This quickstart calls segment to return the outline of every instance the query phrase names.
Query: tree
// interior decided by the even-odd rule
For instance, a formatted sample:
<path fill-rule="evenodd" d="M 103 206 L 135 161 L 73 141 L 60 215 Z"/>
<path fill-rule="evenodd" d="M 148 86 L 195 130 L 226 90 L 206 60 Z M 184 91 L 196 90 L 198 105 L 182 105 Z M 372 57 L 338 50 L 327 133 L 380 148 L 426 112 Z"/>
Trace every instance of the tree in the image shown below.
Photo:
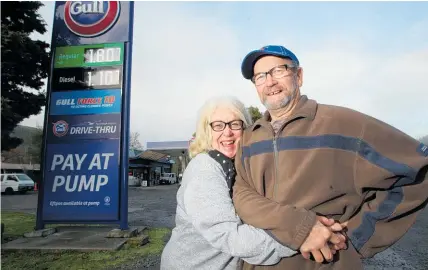
<path fill-rule="evenodd" d="M 22 143 L 22 139 L 10 136 L 10 134 L 21 121 L 30 116 L 39 114 L 42 108 L 45 104 L 45 93 L 41 90 L 44 84 L 42 80 L 47 77 L 49 68 L 49 56 L 48 51 L 49 45 L 45 42 L 38 40 L 33 40 L 28 36 L 35 31 L 41 34 L 46 33 L 46 24 L 38 13 L 38 9 L 44 5 L 38 1 L 2 1 L 1 4 L 1 119 L 1 151 L 6 150 L 13 149 Z"/>
<path fill-rule="evenodd" d="M 23 143 L 17 147 L 8 151 L 1 151 L 2 161 L 10 163 L 25 164 L 40 164 L 42 143 L 43 143 L 43 128 L 40 126 L 35 127 L 37 128 L 22 126 L 18 125 L 13 132 L 12 135 L 17 137 L 23 140 Z"/>
<path fill-rule="evenodd" d="M 25 149 L 24 149 L 20 147 L 8 151 L 5 151 L 1 153 L 2 158 L 2 162 L 19 164 L 23 164 L 26 163 L 25 160 L 26 156 L 25 151 Z"/>
<path fill-rule="evenodd" d="M 262 118 L 262 114 L 257 107 L 251 106 L 247 108 L 247 109 L 251 116 L 253 123 L 259 119 Z"/>
<path fill-rule="evenodd" d="M 130 148 L 138 150 L 142 150 L 143 148 L 139 139 L 140 135 L 139 132 L 131 132 L 130 137 L 130 139 L 129 144 Z"/>
<path fill-rule="evenodd" d="M 36 130 L 33 135 L 32 133 L 30 145 L 28 149 L 28 155 L 29 153 L 31 163 L 35 163 L 40 164 L 41 158 L 41 154 L 43 139 L 43 127 L 39 126 L 38 125 Z"/>

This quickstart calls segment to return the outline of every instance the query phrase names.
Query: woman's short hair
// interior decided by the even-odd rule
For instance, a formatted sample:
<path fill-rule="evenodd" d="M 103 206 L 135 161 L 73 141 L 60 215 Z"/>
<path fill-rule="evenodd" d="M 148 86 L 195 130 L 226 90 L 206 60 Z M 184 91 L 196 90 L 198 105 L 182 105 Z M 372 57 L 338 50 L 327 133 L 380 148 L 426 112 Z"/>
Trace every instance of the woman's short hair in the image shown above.
<path fill-rule="evenodd" d="M 244 104 L 239 100 L 235 97 L 229 96 L 224 96 L 220 97 L 213 97 L 206 101 L 199 111 L 198 116 L 195 139 L 190 143 L 189 150 L 189 155 L 191 159 L 200 153 L 207 152 L 212 149 L 212 130 L 210 126 L 211 118 L 213 114 L 217 108 L 223 108 L 230 109 L 238 118 L 244 122 L 244 129 L 252 124 L 252 120 L 250 115 Z"/>

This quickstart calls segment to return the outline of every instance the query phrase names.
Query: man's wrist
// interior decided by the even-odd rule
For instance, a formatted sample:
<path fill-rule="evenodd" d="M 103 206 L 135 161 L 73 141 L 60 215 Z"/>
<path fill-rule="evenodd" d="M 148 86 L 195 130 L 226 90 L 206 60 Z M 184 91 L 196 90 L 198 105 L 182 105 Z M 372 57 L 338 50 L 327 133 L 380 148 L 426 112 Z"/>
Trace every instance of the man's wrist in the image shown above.
<path fill-rule="evenodd" d="M 309 235 L 312 229 L 316 223 L 317 222 L 317 218 L 316 213 L 309 211 L 308 210 L 306 215 L 297 227 L 296 232 L 293 243 L 296 246 L 291 248 L 299 249 Z"/>

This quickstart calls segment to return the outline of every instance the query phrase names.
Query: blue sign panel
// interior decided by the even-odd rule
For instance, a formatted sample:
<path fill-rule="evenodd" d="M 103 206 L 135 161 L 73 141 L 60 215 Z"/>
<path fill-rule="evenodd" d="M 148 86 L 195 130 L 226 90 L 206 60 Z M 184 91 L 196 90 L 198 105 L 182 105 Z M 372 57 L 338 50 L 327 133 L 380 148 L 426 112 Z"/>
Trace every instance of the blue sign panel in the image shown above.
<path fill-rule="evenodd" d="M 53 32 L 53 37 L 52 42 L 54 46 L 89 44 L 94 44 L 114 42 L 122 42 L 129 41 L 130 4 L 129 1 L 57 1 L 55 9 Z"/>
<path fill-rule="evenodd" d="M 61 221 L 65 220 L 78 221 L 106 221 L 118 219 L 119 197 L 119 140 L 106 140 L 96 142 L 68 144 L 51 144 L 47 145 L 44 185 L 43 212 L 43 219 L 46 221 Z"/>
<path fill-rule="evenodd" d="M 114 139 L 119 139 L 120 137 L 121 118 L 120 114 L 102 114 L 98 115 L 84 115 L 70 116 L 66 115 L 49 117 L 49 123 L 50 127 L 48 130 L 48 141 L 51 143 L 65 143 L 74 142 L 78 140 Z"/>
<path fill-rule="evenodd" d="M 50 115 L 67 115 L 88 114 L 121 113 L 121 91 L 117 89 L 113 90 L 87 90 L 67 92 L 52 92 L 50 106 Z"/>

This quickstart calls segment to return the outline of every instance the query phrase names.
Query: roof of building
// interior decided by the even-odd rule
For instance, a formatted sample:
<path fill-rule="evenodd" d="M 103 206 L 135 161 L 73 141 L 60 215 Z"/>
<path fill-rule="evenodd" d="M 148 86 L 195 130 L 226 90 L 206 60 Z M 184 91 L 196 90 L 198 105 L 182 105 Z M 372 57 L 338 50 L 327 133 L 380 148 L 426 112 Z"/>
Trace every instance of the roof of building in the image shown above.
<path fill-rule="evenodd" d="M 187 150 L 189 146 L 189 141 L 164 141 L 162 142 L 147 142 L 147 149 L 150 150 Z"/>
<path fill-rule="evenodd" d="M 168 155 L 166 155 L 162 153 L 155 152 L 153 151 L 147 150 L 141 153 L 137 156 L 139 158 L 146 159 L 154 161 L 158 161 L 162 159 L 167 156 Z"/>
<path fill-rule="evenodd" d="M 129 158 L 132 159 L 144 159 L 158 162 L 165 163 L 170 163 L 168 164 L 174 163 L 174 161 L 170 159 L 169 155 L 167 155 L 167 154 L 149 150 L 141 151 L 137 151 L 130 149 L 130 153 Z M 132 157 L 131 155 L 131 150 L 133 155 Z"/>

